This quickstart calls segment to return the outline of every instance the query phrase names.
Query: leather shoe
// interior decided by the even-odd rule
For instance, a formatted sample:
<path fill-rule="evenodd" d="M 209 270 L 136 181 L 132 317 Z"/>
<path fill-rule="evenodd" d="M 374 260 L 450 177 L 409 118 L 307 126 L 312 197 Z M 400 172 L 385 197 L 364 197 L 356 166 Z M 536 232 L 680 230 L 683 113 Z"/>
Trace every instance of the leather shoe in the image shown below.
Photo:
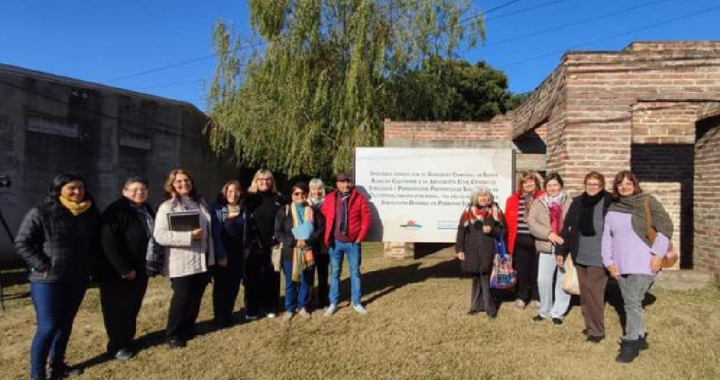
<path fill-rule="evenodd" d="M 168 347 L 172 349 L 181 349 L 185 347 L 186 347 L 186 341 L 179 339 L 172 339 L 167 342 Z"/>
<path fill-rule="evenodd" d="M 587 342 L 596 343 L 600 343 L 603 339 L 604 341 L 605 336 L 598 336 L 588 335 L 586 339 Z"/>

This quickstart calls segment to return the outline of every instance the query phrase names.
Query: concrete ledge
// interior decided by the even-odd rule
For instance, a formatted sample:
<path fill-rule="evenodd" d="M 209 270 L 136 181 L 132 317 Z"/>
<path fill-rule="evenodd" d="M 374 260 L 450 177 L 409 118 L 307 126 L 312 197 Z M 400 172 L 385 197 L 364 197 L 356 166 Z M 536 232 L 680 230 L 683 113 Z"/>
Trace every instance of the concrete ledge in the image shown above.
<path fill-rule="evenodd" d="M 717 287 L 718 283 L 717 278 L 717 274 L 710 272 L 691 270 L 665 270 L 658 275 L 654 284 L 654 288 L 673 291 L 686 291 L 703 289 L 710 286 Z"/>

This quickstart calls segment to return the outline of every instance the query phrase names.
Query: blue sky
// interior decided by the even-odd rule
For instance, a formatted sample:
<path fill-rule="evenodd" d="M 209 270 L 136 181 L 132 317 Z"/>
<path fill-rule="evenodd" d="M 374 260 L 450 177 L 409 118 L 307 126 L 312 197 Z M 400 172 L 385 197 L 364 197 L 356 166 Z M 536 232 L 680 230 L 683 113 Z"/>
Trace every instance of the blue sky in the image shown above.
<path fill-rule="evenodd" d="M 204 59 L 167 69 L 123 79 L 119 78 L 211 55 L 211 26 L 219 18 L 229 21 L 243 36 L 250 36 L 246 0 L 122 0 L 23 0 L 4 2 L 0 15 L 0 63 L 9 64 L 191 102 L 204 109 L 205 88 L 214 68 L 214 59 Z M 520 92 L 531 91 L 556 67 L 563 52 L 569 50 L 620 50 L 633 41 L 666 40 L 720 40 L 720 30 L 717 26 L 720 15 L 720 0 L 472 0 L 477 11 L 487 11 L 502 5 L 506 6 L 487 13 L 487 45 L 460 51 L 459 56 L 473 63 L 481 59 L 505 71 L 509 77 L 511 90 Z"/>

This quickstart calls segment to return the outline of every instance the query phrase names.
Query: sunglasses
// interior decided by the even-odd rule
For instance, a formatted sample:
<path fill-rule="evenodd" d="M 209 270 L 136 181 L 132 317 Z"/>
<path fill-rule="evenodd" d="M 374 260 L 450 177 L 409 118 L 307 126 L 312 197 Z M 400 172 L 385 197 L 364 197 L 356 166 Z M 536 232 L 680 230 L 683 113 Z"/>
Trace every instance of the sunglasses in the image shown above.
<path fill-rule="evenodd" d="M 301 196 L 305 195 L 305 192 L 295 192 L 293 193 L 292 194 L 292 195 L 297 196 Z"/>

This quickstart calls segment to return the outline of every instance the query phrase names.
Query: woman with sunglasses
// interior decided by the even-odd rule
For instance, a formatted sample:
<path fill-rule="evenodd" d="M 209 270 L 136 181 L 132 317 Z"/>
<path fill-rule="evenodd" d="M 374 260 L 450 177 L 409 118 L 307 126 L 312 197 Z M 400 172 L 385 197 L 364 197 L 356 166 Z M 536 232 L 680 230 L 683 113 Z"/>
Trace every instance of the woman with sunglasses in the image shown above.
<path fill-rule="evenodd" d="M 292 202 L 278 211 L 275 223 L 275 237 L 282 245 L 282 268 L 285 275 L 285 313 L 282 320 L 289 322 L 297 310 L 302 318 L 308 318 L 312 317 L 308 308 L 314 273 L 314 256 L 318 253 L 313 251 L 313 247 L 317 241 L 321 240 L 323 232 L 321 220 L 317 217 L 317 213 L 307 201 L 309 189 L 305 183 L 301 182 L 294 185 L 291 192 Z M 298 237 L 293 230 L 302 229 L 303 225 L 312 227 L 306 228 L 307 236 Z"/>

